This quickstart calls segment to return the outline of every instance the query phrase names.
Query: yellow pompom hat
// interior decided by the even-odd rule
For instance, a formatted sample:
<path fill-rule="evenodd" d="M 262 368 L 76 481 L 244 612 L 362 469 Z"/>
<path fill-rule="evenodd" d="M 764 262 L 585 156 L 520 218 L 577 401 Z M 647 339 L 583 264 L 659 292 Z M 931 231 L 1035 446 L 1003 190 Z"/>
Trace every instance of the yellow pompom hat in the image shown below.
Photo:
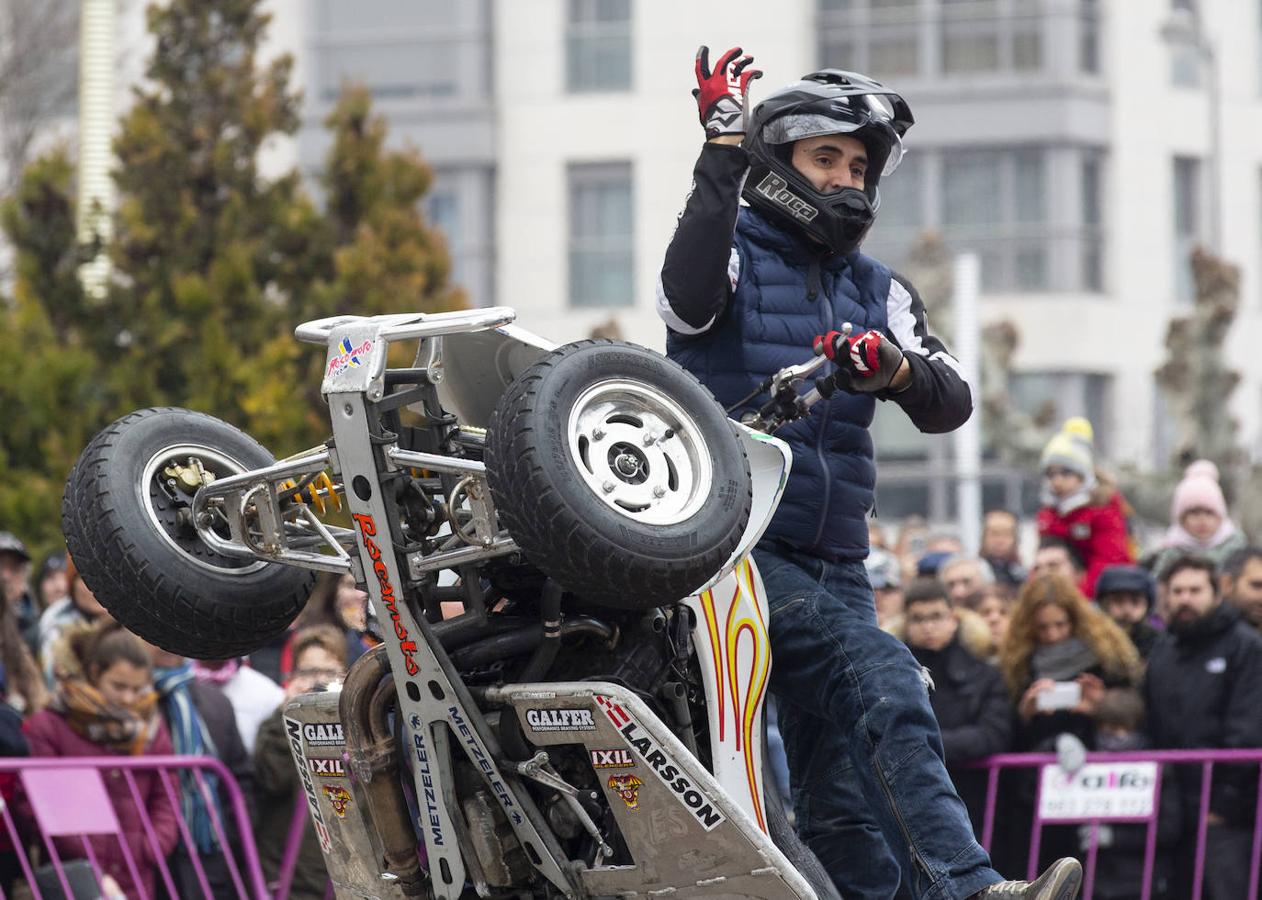
<path fill-rule="evenodd" d="M 1078 474 L 1086 481 L 1093 480 L 1094 473 L 1093 428 L 1087 419 L 1080 417 L 1074 417 L 1065 421 L 1060 430 L 1046 445 L 1041 456 L 1041 470 L 1045 472 L 1050 467 L 1057 466 Z"/>

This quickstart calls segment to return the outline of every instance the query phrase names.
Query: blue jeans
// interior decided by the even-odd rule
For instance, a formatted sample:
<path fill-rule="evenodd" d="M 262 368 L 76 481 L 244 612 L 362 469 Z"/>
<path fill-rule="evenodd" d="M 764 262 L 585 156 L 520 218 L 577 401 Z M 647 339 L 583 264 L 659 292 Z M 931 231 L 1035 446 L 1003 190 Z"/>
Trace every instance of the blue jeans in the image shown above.
<path fill-rule="evenodd" d="M 769 599 L 773 660 L 771 688 L 779 700 L 780 726 L 786 745 L 798 831 L 825 866 L 843 897 L 888 900 L 898 892 L 900 880 L 915 899 L 962 900 L 1001 878 L 974 837 L 968 814 L 946 771 L 940 734 L 918 664 L 904 644 L 877 627 L 872 589 L 861 561 L 828 562 L 808 555 L 758 549 L 754 553 Z"/>

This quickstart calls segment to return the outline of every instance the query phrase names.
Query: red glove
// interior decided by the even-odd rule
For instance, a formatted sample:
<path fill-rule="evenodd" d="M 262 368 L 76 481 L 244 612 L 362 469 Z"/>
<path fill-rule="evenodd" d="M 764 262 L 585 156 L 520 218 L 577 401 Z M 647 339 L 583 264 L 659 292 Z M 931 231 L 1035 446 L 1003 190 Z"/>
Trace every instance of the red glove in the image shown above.
<path fill-rule="evenodd" d="M 869 393 L 887 388 L 903 362 L 903 353 L 894 342 L 877 330 L 867 330 L 853 336 L 847 336 L 834 330 L 815 339 L 815 348 L 833 361 L 837 369 L 838 387 L 849 391 Z"/>
<path fill-rule="evenodd" d="M 753 56 L 743 56 L 741 47 L 730 48 L 718 61 L 712 72 L 708 65 L 708 46 L 702 45 L 696 54 L 695 69 L 698 86 L 692 93 L 698 104 L 699 116 L 708 138 L 729 134 L 743 134 L 746 126 L 749 82 L 762 75 L 761 70 L 746 69 L 753 60 Z"/>

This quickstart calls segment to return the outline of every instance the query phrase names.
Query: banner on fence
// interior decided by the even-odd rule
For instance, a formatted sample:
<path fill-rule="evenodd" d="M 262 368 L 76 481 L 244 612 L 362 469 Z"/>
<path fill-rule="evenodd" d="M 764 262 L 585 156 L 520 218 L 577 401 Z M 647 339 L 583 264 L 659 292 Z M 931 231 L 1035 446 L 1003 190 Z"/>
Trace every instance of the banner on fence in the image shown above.
<path fill-rule="evenodd" d="M 1148 819 L 1153 813 L 1158 773 L 1156 762 L 1113 762 L 1109 763 L 1089 763 L 1070 773 L 1056 764 L 1044 765 L 1041 770 L 1039 817 L 1048 822 L 1080 822 L 1093 819 L 1115 820 Z"/>

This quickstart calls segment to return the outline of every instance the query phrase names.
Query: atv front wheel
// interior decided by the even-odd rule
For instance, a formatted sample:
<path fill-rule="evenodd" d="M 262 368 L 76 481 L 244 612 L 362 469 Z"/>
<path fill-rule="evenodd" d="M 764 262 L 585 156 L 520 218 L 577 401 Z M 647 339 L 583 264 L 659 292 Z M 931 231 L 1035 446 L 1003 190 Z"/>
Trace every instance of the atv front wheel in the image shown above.
<path fill-rule="evenodd" d="M 729 420 L 705 388 L 679 365 L 642 347 L 611 341 L 585 341 L 563 346 L 522 373 L 501 396 L 488 428 L 486 460 L 488 481 L 501 522 L 534 565 L 589 602 L 637 610 L 679 601 L 710 578 L 736 549 L 750 515 L 752 492 L 748 461 Z"/>
<path fill-rule="evenodd" d="M 150 408 L 123 417 L 99 433 L 82 452 L 68 479 L 62 503 L 62 523 L 68 550 L 87 586 L 113 617 L 146 640 L 176 654 L 199 659 L 217 659 L 245 655 L 283 632 L 306 602 L 314 580 L 313 573 L 276 563 L 226 556 L 205 545 L 191 522 L 194 488 L 173 475 L 180 467 L 199 466 L 209 475 L 220 478 L 271 465 L 275 460 L 265 448 L 236 428 L 211 416 L 179 408 Z M 228 538 L 226 521 L 217 528 Z"/>

